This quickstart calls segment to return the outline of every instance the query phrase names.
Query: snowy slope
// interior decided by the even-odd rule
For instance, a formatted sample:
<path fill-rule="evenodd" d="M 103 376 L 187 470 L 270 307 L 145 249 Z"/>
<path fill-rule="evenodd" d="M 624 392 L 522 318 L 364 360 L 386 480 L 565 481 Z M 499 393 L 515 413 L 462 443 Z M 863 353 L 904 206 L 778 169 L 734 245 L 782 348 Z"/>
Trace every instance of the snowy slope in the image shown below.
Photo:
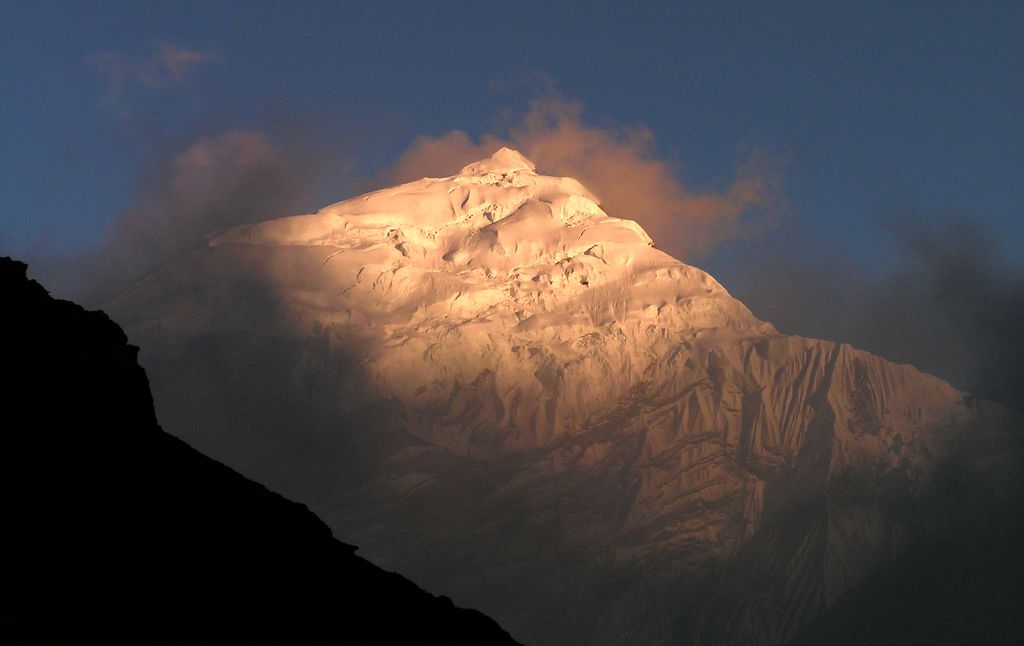
<path fill-rule="evenodd" d="M 710 276 L 657 250 L 639 224 L 605 215 L 594 196 L 573 179 L 539 176 L 531 163 L 513 150 L 502 149 L 489 159 L 469 165 L 454 177 L 421 180 L 351 199 L 310 214 L 236 228 L 211 236 L 210 247 L 273 247 L 294 257 L 289 276 L 276 277 L 296 328 L 329 327 L 338 337 L 356 336 L 380 395 L 395 397 L 418 411 L 443 408 L 455 383 L 470 384 L 482 376 L 492 382 L 493 407 L 503 413 L 452 426 L 432 416 L 415 432 L 460 453 L 539 445 L 580 428 L 593 413 L 596 400 L 621 397 L 644 380 L 644 372 L 681 343 L 699 343 L 704 336 L 749 336 L 774 333 L 773 327 L 757 320 Z M 519 406 L 517 402 L 534 402 L 547 412 L 539 416 L 535 405 Z M 217 323 L 203 321 L 196 326 L 206 330 Z"/>
<path fill-rule="evenodd" d="M 153 379 L 158 408 L 169 429 L 246 473 L 309 503 L 337 532 L 380 563 L 491 615 L 526 643 L 775 642 L 788 637 L 902 546 L 906 534 L 894 500 L 923 495 L 957 434 L 993 415 L 941 380 L 840 344 L 778 335 L 706 273 L 659 252 L 637 222 L 607 216 L 593 194 L 573 179 L 543 176 L 516 151 L 504 149 L 451 177 L 422 179 L 327 206 L 315 213 L 230 229 L 209 236 L 209 248 L 182 257 L 124 293 L 110 309 L 129 330 Z M 762 572 L 756 584 L 745 578 L 747 570 Z"/>

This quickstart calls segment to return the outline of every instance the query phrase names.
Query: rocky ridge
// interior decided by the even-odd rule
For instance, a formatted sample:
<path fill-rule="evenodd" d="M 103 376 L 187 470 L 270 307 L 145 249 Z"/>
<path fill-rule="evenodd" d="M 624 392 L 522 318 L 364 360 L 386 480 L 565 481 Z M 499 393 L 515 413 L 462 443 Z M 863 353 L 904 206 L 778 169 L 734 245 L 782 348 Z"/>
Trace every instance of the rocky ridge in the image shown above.
<path fill-rule="evenodd" d="M 498 625 L 478 612 L 454 607 L 449 599 L 431 596 L 403 577 L 380 569 L 355 554 L 355 547 L 334 540 L 329 529 L 304 506 L 287 500 L 202 455 L 158 427 L 145 374 L 123 332 L 103 312 L 89 312 L 72 303 L 52 299 L 40 285 L 26 279 L 26 265 L 0 257 L 0 300 L 5 304 L 0 329 L 4 352 L 3 463 L 0 484 L 5 520 L 0 553 L 4 605 L 0 610 L 0 639 L 7 644 L 94 641 L 105 643 L 405 643 L 423 639 L 440 643 L 515 643 Z"/>

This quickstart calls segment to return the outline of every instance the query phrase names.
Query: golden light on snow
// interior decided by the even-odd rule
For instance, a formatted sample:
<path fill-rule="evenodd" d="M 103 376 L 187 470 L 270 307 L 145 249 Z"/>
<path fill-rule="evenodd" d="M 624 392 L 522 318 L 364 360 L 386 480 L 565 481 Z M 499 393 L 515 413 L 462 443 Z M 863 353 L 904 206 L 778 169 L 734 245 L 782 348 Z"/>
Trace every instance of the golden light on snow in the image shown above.
<path fill-rule="evenodd" d="M 539 531 L 570 554 L 601 554 L 584 573 L 525 562 L 539 598 L 566 582 L 579 586 L 595 572 L 626 569 L 651 582 L 730 560 L 769 523 L 789 520 L 778 486 L 828 502 L 829 487 L 853 473 L 881 491 L 888 474 L 907 472 L 923 485 L 956 438 L 948 429 L 974 415 L 961 393 L 940 380 L 838 343 L 782 335 L 755 316 L 709 275 L 659 250 L 639 223 L 606 214 L 589 187 L 574 179 L 539 174 L 530 160 L 512 149 L 502 149 L 452 176 L 420 179 L 327 206 L 318 212 L 229 229 L 210 238 L 211 248 L 188 254 L 138 284 L 117 305 L 119 319 L 135 321 L 131 337 L 176 363 L 188 351 L 201 367 L 187 386 L 196 401 L 205 388 L 220 389 L 219 378 L 262 381 L 218 416 L 236 437 L 251 437 L 250 426 L 283 412 L 299 421 L 267 430 L 299 444 L 314 438 L 309 458 L 340 473 L 372 463 L 377 472 L 333 520 L 373 535 L 384 523 L 409 522 L 423 532 L 391 536 L 401 553 L 426 536 L 436 556 L 453 537 L 472 537 L 482 525 L 488 552 L 471 575 L 489 587 L 496 567 L 533 549 L 538 534 L 508 535 L 491 528 L 506 526 L 508 506 L 528 505 L 531 517 L 552 520 Z M 800 613 L 854 585 L 876 554 L 889 553 L 889 508 L 876 500 L 871 507 L 837 505 L 806 529 L 794 537 L 794 558 L 822 584 L 791 591 L 787 559 L 765 563 L 772 592 Z M 722 634 L 747 621 L 779 642 L 793 624 L 771 608 L 743 610 L 744 622 L 727 621 Z M 275 468 L 295 469 L 257 437 L 246 445 Z M 324 470 L 309 491 L 332 490 L 335 474 Z M 501 513 L 481 525 L 474 512 L 493 508 Z M 442 507 L 449 524 L 442 538 L 434 530 Z M 252 401 L 271 393 L 270 416 Z M 741 585 L 728 593 L 752 594 Z"/>
<path fill-rule="evenodd" d="M 664 250 L 684 259 L 702 253 L 729 238 L 756 233 L 769 225 L 781 203 L 780 175 L 775 164 L 757 152 L 741 164 L 723 190 L 695 190 L 679 179 L 680 169 L 654 156 L 654 137 L 646 128 L 614 129 L 591 126 L 582 120 L 580 104 L 557 99 L 545 99 L 532 102 L 530 111 L 505 135 L 483 135 L 478 144 L 462 131 L 452 131 L 438 137 L 419 137 L 381 180 L 390 183 L 451 172 L 453 165 L 483 158 L 505 145 L 522 151 L 545 173 L 575 177 L 593 191 L 608 214 L 638 220 Z M 762 217 L 745 217 L 758 212 Z"/>
<path fill-rule="evenodd" d="M 504 443 L 529 443 L 567 433 L 584 421 L 581 414 L 609 396 L 641 382 L 650 354 L 670 354 L 680 339 L 694 339 L 703 329 L 755 335 L 772 327 L 756 319 L 711 277 L 654 248 L 651 238 L 636 222 L 606 215 L 591 192 L 575 179 L 537 174 L 534 164 L 516 151 L 504 147 L 488 158 L 468 165 L 456 176 L 422 179 L 334 204 L 315 213 L 233 228 L 210 239 L 210 246 L 256 248 L 291 255 L 306 253 L 303 259 L 279 263 L 272 283 L 286 288 L 308 320 L 293 322 L 300 330 L 314 325 L 359 330 L 363 349 L 373 349 L 365 366 L 378 389 L 416 409 L 435 408 L 448 400 L 451 382 L 477 384 L 483 373 L 498 396 L 491 433 L 503 436 Z M 452 427 L 421 427 L 418 432 L 459 453 L 467 452 L 472 433 Z M 594 330 L 617 329 L 624 343 L 601 347 L 580 343 Z M 534 406 L 517 406 L 517 401 L 550 402 L 547 416 L 537 417 Z M 561 371 L 558 383 L 537 376 L 567 362 L 574 367 Z"/>

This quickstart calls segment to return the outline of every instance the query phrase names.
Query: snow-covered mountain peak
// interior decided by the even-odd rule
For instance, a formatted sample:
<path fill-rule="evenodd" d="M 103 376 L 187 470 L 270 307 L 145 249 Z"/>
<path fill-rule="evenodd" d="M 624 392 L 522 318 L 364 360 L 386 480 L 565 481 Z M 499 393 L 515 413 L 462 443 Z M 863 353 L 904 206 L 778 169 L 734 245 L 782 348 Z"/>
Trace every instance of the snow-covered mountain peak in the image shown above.
<path fill-rule="evenodd" d="M 757 320 L 710 276 L 653 248 L 653 241 L 637 222 L 610 216 L 599 207 L 598 199 L 575 179 L 537 174 L 534 164 L 514 149 L 502 148 L 489 158 L 466 166 L 460 174 L 442 178 L 425 178 L 342 201 L 313 213 L 234 228 L 210 237 L 210 246 L 323 247 L 322 270 L 341 282 L 337 311 L 361 311 L 375 319 L 380 312 L 417 311 L 428 318 L 438 316 L 448 323 L 481 317 L 513 327 L 578 323 L 593 325 L 634 318 L 672 320 L 691 337 L 697 330 L 738 329 L 755 334 L 771 328 Z M 320 276 L 307 278 L 313 284 L 324 279 Z M 547 318 L 560 311 L 558 319 Z"/>
<path fill-rule="evenodd" d="M 371 251 L 401 266 L 416 266 L 433 270 L 459 270 L 470 268 L 506 273 L 529 266 L 555 265 L 585 253 L 608 264 L 629 265 L 636 259 L 651 255 L 652 240 L 636 222 L 610 217 L 599 207 L 597 198 L 575 179 L 537 174 L 532 163 L 516 151 L 504 147 L 489 158 L 466 166 L 458 175 L 441 178 L 426 178 L 352 198 L 326 207 L 313 214 L 283 218 L 235 228 L 211 236 L 210 245 L 237 244 L 268 246 L 334 246 L 351 259 Z"/>
<path fill-rule="evenodd" d="M 605 214 L 596 197 L 574 179 L 541 175 L 518 152 L 503 150 L 453 176 L 418 180 L 346 200 L 312 213 L 232 229 L 210 237 L 210 247 L 185 254 L 124 293 L 111 309 L 140 347 L 170 424 L 201 445 L 221 446 L 234 463 L 295 483 L 327 513 L 335 530 L 434 582 L 501 613 L 529 643 L 602 642 L 624 634 L 646 643 L 780 643 L 793 637 L 796 630 L 905 544 L 904 511 L 942 467 L 960 428 L 970 428 L 981 408 L 946 383 L 841 344 L 778 335 L 706 273 L 655 249 L 639 223 Z M 495 571 L 518 583 L 495 593 Z M 698 632 L 670 640 L 672 626 L 692 626 Z M 567 589 L 578 613 L 545 613 L 564 606 Z M 760 572 L 765 585 L 751 586 L 749 572 Z M 676 604 L 682 585 L 697 591 Z M 680 620 L 677 607 L 694 608 Z"/>
<path fill-rule="evenodd" d="M 466 166 L 460 171 L 459 175 L 468 175 L 483 174 L 491 172 L 504 172 L 527 171 L 532 172 L 536 170 L 536 165 L 516 150 L 505 147 L 502 147 L 489 158 L 472 163 Z"/>
<path fill-rule="evenodd" d="M 529 160 L 507 147 L 453 176 L 421 179 L 352 198 L 307 214 L 238 227 L 210 236 L 207 259 L 228 277 L 257 284 L 261 294 L 269 288 L 277 310 L 288 316 L 272 320 L 276 333 L 288 338 L 326 329 L 356 346 L 381 393 L 416 407 L 440 406 L 450 395 L 450 385 L 471 383 L 485 373 L 494 375 L 507 416 L 493 420 L 488 442 L 508 447 L 541 443 L 577 429 L 610 387 L 622 394 L 644 382 L 653 359 L 677 355 L 680 348 L 777 334 L 707 274 L 658 250 L 638 222 L 607 215 L 594 195 L 575 179 L 538 174 Z M 534 397 L 567 396 L 565 411 L 544 421 L 531 421 L 532 408 L 516 409 L 517 391 Z M 193 306 L 179 324 L 196 330 L 234 328 L 234 321 Z M 419 430 L 432 441 L 464 451 L 464 440 L 433 429 Z M 545 379 L 548 366 L 561 367 L 567 390 Z"/>

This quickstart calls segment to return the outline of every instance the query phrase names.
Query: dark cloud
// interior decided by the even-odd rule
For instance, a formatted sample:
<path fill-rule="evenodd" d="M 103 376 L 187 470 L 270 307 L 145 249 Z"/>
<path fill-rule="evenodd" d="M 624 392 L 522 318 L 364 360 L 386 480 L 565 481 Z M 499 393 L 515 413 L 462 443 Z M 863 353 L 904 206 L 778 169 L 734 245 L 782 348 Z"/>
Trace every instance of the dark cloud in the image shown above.
<path fill-rule="evenodd" d="M 151 173 L 142 179 L 131 204 L 115 218 L 102 245 L 75 258 L 59 263 L 41 263 L 36 270 L 57 294 L 92 304 L 100 304 L 128 283 L 177 255 L 202 243 L 205 234 L 225 227 L 267 219 L 295 212 L 309 188 L 316 158 L 289 149 L 276 147 L 265 133 L 251 130 L 231 130 L 215 136 L 202 136 L 179 149 L 168 152 L 158 158 Z"/>
<path fill-rule="evenodd" d="M 1024 410 L 1024 336 L 1021 332 L 1024 315 L 1024 268 L 1003 253 L 995 237 L 977 216 L 962 213 L 954 215 L 890 214 L 878 236 L 880 244 L 887 238 L 897 244 L 903 259 L 896 268 L 878 277 L 868 270 L 867 261 L 854 258 L 807 260 L 813 240 L 787 240 L 770 251 L 761 250 L 758 257 L 732 276 L 726 285 L 760 317 L 773 322 L 782 332 L 843 341 L 947 379 L 961 388 Z"/>

